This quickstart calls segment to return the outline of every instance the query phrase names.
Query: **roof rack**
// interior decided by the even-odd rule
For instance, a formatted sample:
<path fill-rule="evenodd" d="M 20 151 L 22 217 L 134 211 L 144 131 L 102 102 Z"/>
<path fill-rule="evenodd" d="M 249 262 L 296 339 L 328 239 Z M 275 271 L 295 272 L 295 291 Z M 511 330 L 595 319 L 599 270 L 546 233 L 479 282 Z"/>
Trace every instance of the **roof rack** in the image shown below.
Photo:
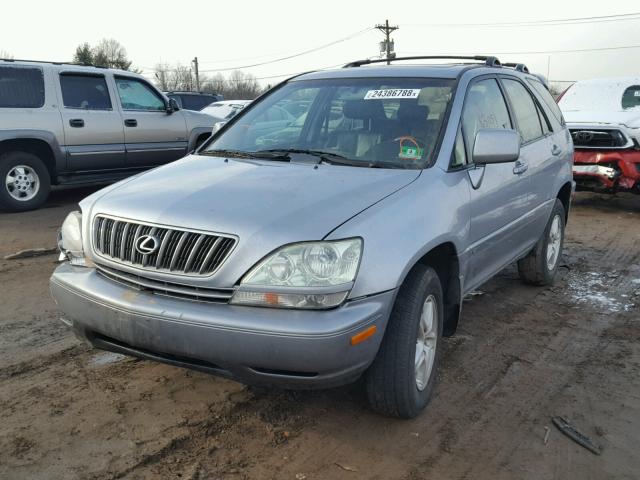
<path fill-rule="evenodd" d="M 0 58 L 1 61 L 10 62 L 19 62 L 42 63 L 47 63 L 55 65 L 69 65 L 78 66 L 100 68 L 107 69 L 110 67 L 98 65 L 90 65 L 78 62 L 64 62 L 58 61 L 36 60 L 24 59 L 4 58 Z"/>
<path fill-rule="evenodd" d="M 463 60 L 471 60 L 484 62 L 485 65 L 489 67 L 499 67 L 502 65 L 496 56 L 466 56 L 444 55 L 440 55 L 438 56 L 418 56 L 398 57 L 391 59 L 367 59 L 351 62 L 343 66 L 343 68 L 351 68 L 369 64 L 386 62 L 410 60 L 421 60 L 425 59 L 432 60 L 458 59 Z"/>
<path fill-rule="evenodd" d="M 530 72 L 528 68 L 525 64 L 519 63 L 505 63 L 501 66 L 513 68 L 517 71 L 525 73 L 530 73 Z"/>

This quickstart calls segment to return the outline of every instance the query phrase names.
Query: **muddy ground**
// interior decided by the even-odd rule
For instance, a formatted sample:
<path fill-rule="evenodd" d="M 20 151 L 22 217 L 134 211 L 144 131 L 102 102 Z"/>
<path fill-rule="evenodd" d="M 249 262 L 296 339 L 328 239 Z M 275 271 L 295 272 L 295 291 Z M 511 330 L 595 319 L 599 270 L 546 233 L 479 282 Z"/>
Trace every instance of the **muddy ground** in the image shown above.
<path fill-rule="evenodd" d="M 326 479 L 640 479 L 640 196 L 608 196 L 580 194 L 574 199 L 563 265 L 553 288 L 531 288 L 519 283 L 515 269 L 509 268 L 479 290 L 484 293 L 466 299 L 461 327 L 456 336 L 446 339 L 439 386 L 429 409 L 416 420 L 403 421 L 379 417 L 367 410 L 359 385 L 320 392 L 291 392 L 251 388 L 207 375 L 93 350 L 78 341 L 59 320 L 60 313 L 48 294 L 48 278 L 55 265 L 56 255 L 17 260 L 0 260 L 0 478 L 5 479 Z M 0 214 L 0 258 L 23 248 L 55 246 L 55 232 L 68 211 L 92 189 L 54 192 L 46 208 L 22 214 Z M 550 417 L 561 414 L 604 449 L 599 457 L 567 439 L 551 424 Z"/>

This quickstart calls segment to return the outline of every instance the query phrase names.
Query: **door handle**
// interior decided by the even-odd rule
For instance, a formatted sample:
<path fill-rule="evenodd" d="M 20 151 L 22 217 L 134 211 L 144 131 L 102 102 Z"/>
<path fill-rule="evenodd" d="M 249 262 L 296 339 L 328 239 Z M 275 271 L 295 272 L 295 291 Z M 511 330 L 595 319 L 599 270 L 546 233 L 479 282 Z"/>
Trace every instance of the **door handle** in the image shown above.
<path fill-rule="evenodd" d="M 72 127 L 76 128 L 80 128 L 84 127 L 84 120 L 82 119 L 70 119 L 69 121 L 69 125 Z"/>
<path fill-rule="evenodd" d="M 551 152 L 553 156 L 558 156 L 562 154 L 562 149 L 556 145 L 553 145 Z"/>
<path fill-rule="evenodd" d="M 125 126 L 132 127 L 136 127 L 137 125 L 137 120 L 135 119 L 125 119 L 124 122 Z"/>
<path fill-rule="evenodd" d="M 523 174 L 523 173 L 527 171 L 528 167 L 528 165 L 524 162 L 520 160 L 517 160 L 513 168 L 513 173 L 517 175 Z"/>

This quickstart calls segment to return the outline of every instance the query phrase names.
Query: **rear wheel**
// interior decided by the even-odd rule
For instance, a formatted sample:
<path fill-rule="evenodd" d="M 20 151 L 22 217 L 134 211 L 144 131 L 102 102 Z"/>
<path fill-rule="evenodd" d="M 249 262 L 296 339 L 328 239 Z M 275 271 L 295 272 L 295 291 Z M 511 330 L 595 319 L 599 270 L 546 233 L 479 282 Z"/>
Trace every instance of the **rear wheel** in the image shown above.
<path fill-rule="evenodd" d="M 558 199 L 556 199 L 552 212 L 544 232 L 534 248 L 526 257 L 518 261 L 518 269 L 521 279 L 526 283 L 539 286 L 552 284 L 556 274 L 561 258 L 564 240 L 565 218 L 565 211 L 562 202 Z"/>
<path fill-rule="evenodd" d="M 409 274 L 398 294 L 378 355 L 367 372 L 365 377 L 368 400 L 373 409 L 386 415 L 404 418 L 414 418 L 423 410 L 430 400 L 436 381 L 443 326 L 443 296 L 440 281 L 435 271 L 430 267 L 418 264 Z"/>
<path fill-rule="evenodd" d="M 50 178 L 46 167 L 39 157 L 29 152 L 13 151 L 0 156 L 0 208 L 10 211 L 24 211 L 39 208 L 46 200 L 50 191 Z"/>

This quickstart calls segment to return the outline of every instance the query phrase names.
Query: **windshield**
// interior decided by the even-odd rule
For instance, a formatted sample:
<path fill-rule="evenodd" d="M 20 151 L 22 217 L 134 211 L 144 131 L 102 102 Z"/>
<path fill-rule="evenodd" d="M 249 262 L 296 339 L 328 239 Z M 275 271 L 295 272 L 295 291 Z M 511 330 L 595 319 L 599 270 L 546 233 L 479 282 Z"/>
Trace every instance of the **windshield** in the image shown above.
<path fill-rule="evenodd" d="M 324 158 L 343 159 L 343 163 L 355 166 L 378 166 L 388 168 L 423 168 L 430 163 L 435 152 L 440 132 L 443 126 L 454 83 L 452 79 L 400 78 L 364 78 L 360 79 L 333 79 L 292 81 L 266 97 L 246 112 L 208 145 L 204 152 L 224 151 L 256 153 L 268 151 L 277 152 L 327 154 Z"/>

